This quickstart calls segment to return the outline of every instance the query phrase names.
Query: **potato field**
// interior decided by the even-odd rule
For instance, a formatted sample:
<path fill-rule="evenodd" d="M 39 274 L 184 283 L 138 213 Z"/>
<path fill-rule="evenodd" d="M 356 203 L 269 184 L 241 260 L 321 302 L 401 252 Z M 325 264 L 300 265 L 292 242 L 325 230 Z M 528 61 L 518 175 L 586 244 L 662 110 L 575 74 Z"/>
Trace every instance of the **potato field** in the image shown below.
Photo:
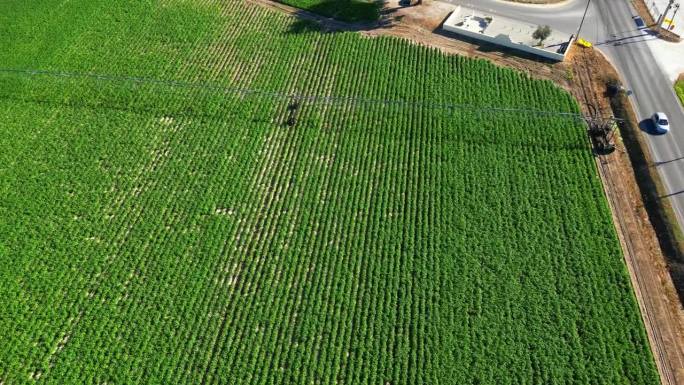
<path fill-rule="evenodd" d="M 117 0 L 0 2 L 0 267 L 0 384 L 376 384 L 380 385 L 459 384 L 659 384 L 659 379 L 588 142 L 575 100 L 555 85 L 480 61 L 454 56 L 394 38 L 370 38 L 354 33 L 322 33 L 316 26 L 247 1 Z"/>

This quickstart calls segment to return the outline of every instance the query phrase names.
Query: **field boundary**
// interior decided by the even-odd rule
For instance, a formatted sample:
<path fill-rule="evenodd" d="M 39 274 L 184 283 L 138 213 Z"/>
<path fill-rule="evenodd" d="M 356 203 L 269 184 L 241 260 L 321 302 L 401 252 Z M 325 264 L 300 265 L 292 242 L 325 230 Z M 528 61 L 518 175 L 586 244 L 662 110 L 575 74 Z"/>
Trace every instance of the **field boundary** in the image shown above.
<path fill-rule="evenodd" d="M 676 331 L 670 331 L 658 321 L 659 313 L 668 314 L 665 309 L 659 309 L 660 304 L 653 302 L 649 294 L 648 282 L 653 282 L 653 276 L 658 275 L 653 266 L 645 266 L 649 261 L 639 257 L 640 253 L 635 250 L 644 246 L 640 235 L 631 231 L 625 222 L 639 219 L 625 213 L 631 211 L 627 195 L 616 185 L 615 180 L 619 171 L 614 170 L 614 162 L 619 162 L 620 153 L 617 159 L 608 160 L 600 157 L 595 158 L 598 173 L 602 181 L 603 188 L 607 198 L 614 224 L 623 252 L 625 262 L 639 307 L 641 315 L 650 344 L 652 353 L 663 385 L 679 385 L 684 383 L 678 375 L 675 364 L 682 364 L 681 356 L 676 348 L 670 354 L 666 345 L 670 343 L 676 345 L 677 337 Z M 662 282 L 662 275 L 659 282 L 667 286 L 668 281 Z M 644 224 L 631 222 L 634 225 L 640 226 Z M 620 151 L 625 151 L 624 147 L 620 146 Z M 675 338 L 667 338 L 671 333 Z"/>
<path fill-rule="evenodd" d="M 573 61 L 576 66 L 575 70 L 580 75 L 580 81 L 573 90 L 576 98 L 583 103 L 582 107 L 587 110 L 587 104 L 598 106 L 603 116 L 612 115 L 624 119 L 621 129 L 622 136 L 617 139 L 617 152 L 608 156 L 599 156 L 595 158 L 597 168 L 610 209 L 614 225 L 624 253 L 624 258 L 656 365 L 663 385 L 684 385 L 684 355 L 682 339 L 684 335 L 684 320 L 681 303 L 668 267 L 666 254 L 653 222 L 653 214 L 658 219 L 662 212 L 652 213 L 653 207 L 646 202 L 644 179 L 650 177 L 642 172 L 649 171 L 648 165 L 643 164 L 649 157 L 639 139 L 639 132 L 635 124 L 633 108 L 629 101 L 619 97 L 620 106 L 615 106 L 616 97 L 609 101 L 604 89 L 605 80 L 596 71 L 592 73 L 583 69 L 588 67 L 587 62 L 602 62 L 603 69 L 617 78 L 617 73 L 605 57 L 596 51 L 581 50 L 574 55 L 583 59 Z M 641 151 L 641 156 L 636 155 L 636 151 Z M 658 182 L 651 180 L 651 185 Z"/>

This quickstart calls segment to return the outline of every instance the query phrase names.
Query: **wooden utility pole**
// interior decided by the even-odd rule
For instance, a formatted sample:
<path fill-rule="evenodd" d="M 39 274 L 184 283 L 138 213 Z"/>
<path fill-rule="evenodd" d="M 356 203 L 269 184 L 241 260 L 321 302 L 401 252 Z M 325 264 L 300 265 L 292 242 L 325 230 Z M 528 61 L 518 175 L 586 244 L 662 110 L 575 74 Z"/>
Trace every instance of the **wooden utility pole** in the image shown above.
<path fill-rule="evenodd" d="M 584 11 L 583 16 L 581 20 L 580 24 L 578 28 L 577 33 L 576 35 L 579 40 L 580 36 L 580 33 L 587 14 L 589 8 L 591 3 L 591 0 L 588 0 L 587 3 L 586 7 Z"/>
<path fill-rule="evenodd" d="M 670 10 L 675 4 L 675 0 L 669 0 L 669 1 L 668 5 L 663 13 L 662 13 L 658 19 L 657 24 L 658 29 L 662 28 L 662 25 L 666 17 Z M 679 4 L 677 4 L 677 9 L 679 6 Z"/>
<path fill-rule="evenodd" d="M 679 3 L 674 6 L 674 10 L 673 15 L 671 19 L 672 20 L 670 24 L 670 29 L 674 24 L 675 26 L 676 15 L 680 7 L 680 5 Z"/>

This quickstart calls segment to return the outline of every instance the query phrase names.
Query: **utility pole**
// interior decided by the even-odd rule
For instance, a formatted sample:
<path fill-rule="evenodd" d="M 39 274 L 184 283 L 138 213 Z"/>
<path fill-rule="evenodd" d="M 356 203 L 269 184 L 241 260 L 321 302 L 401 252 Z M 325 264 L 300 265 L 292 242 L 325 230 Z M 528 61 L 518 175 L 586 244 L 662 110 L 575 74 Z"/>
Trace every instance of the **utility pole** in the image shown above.
<path fill-rule="evenodd" d="M 674 26 L 676 15 L 680 7 L 680 5 L 679 3 L 674 6 L 674 10 L 670 25 L 671 28 L 672 26 L 673 24 Z"/>
<path fill-rule="evenodd" d="M 669 0 L 669 1 L 668 5 L 663 13 L 662 13 L 657 22 L 658 29 L 662 28 L 662 25 L 668 13 L 673 6 L 674 6 L 675 0 Z M 677 4 L 677 9 L 679 5 L 680 4 Z"/>
<path fill-rule="evenodd" d="M 576 35 L 579 40 L 580 37 L 580 32 L 582 28 L 584 22 L 590 5 L 591 4 L 591 0 L 588 0 L 587 3 L 584 13 L 582 18 Z M 675 0 L 670 0 L 673 1 Z"/>

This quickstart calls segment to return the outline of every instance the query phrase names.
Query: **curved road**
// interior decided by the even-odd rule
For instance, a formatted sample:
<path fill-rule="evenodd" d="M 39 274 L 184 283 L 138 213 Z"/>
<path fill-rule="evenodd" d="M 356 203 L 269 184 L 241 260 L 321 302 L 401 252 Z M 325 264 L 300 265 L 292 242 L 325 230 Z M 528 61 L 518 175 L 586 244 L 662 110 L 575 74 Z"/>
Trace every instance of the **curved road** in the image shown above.
<path fill-rule="evenodd" d="M 625 81 L 627 88 L 633 91 L 631 98 L 634 103 L 651 151 L 654 157 L 655 166 L 659 171 L 666 190 L 662 198 L 670 200 L 680 225 L 684 228 L 684 111 L 673 89 L 673 85 L 656 61 L 648 44 L 648 40 L 656 39 L 647 30 L 638 28 L 632 17 L 638 15 L 628 0 L 592 0 L 581 34 L 586 39 L 593 42 L 615 65 Z M 531 5 L 508 3 L 498 0 L 441 0 L 450 3 L 487 11 L 495 15 L 503 15 L 537 24 L 548 24 L 554 29 L 570 34 L 575 34 L 588 0 L 569 0 L 559 5 Z M 656 111 L 663 111 L 669 116 L 671 123 L 671 132 L 665 135 L 654 135 L 650 133 L 650 126 L 646 120 Z"/>
<path fill-rule="evenodd" d="M 604 1 L 596 1 L 596 12 L 602 16 L 602 22 L 608 34 L 615 34 L 617 41 L 612 44 L 606 44 L 599 47 L 613 62 L 623 76 L 627 87 L 633 91 L 632 98 L 639 118 L 642 122 L 641 127 L 648 139 L 648 144 L 653 155 L 655 164 L 665 185 L 665 195 L 661 198 L 670 200 L 680 225 L 684 225 L 684 111 L 674 91 L 672 83 L 658 65 L 648 45 L 645 41 L 654 37 L 644 37 L 629 31 L 634 29 L 635 25 L 631 17 L 636 13 L 627 1 L 612 1 L 610 6 Z M 671 123 L 671 132 L 664 135 L 651 135 L 652 127 L 646 120 L 656 111 L 663 111 L 669 116 Z"/>

